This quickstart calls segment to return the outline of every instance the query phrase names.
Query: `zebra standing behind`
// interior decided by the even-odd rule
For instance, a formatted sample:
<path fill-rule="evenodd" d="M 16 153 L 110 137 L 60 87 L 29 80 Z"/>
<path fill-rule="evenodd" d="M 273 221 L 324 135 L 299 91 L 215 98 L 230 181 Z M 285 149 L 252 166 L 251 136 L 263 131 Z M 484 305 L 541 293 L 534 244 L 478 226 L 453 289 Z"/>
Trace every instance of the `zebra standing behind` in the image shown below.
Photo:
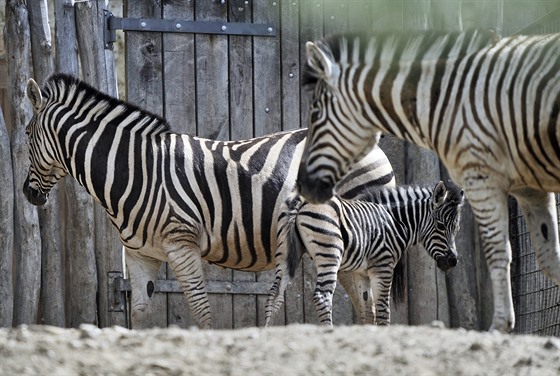
<path fill-rule="evenodd" d="M 35 205 L 45 205 L 51 188 L 63 177 L 70 174 L 103 206 L 119 234 L 126 251 L 126 263 L 130 275 L 132 291 L 131 301 L 133 325 L 152 312 L 151 298 L 161 261 L 168 262 L 185 294 L 194 320 L 200 327 L 211 328 L 212 323 L 201 259 L 224 267 L 246 271 L 261 271 L 275 267 L 272 250 L 276 249 L 277 223 L 280 207 L 289 193 L 294 189 L 298 164 L 304 147 L 306 130 L 296 130 L 248 140 L 222 142 L 173 133 L 164 119 L 130 104 L 111 97 L 68 75 L 55 75 L 47 80 L 42 91 L 34 80 L 29 80 L 26 92 L 35 113 L 26 130 L 29 139 L 30 167 L 23 189 L 28 200 Z M 353 170 L 337 188 L 339 193 L 350 199 L 362 190 L 375 185 L 394 185 L 394 175 L 389 161 L 380 149 L 376 149 L 360 162 L 360 166 Z M 341 281 L 353 295 L 353 282 L 351 278 Z"/>
<path fill-rule="evenodd" d="M 494 314 L 490 330 L 510 331 L 515 323 L 510 276 L 512 253 L 509 237 L 508 193 L 515 197 L 525 216 L 538 263 L 543 272 L 556 283 L 560 285 L 560 250 L 554 193 L 560 191 L 560 34 L 498 38 L 492 32 L 478 31 L 446 33 L 430 31 L 410 34 L 338 35 L 306 45 L 307 64 L 303 71 L 308 84 L 314 88 L 307 141 L 298 176 L 299 192 L 312 202 L 323 202 L 332 196 L 334 185 L 355 162 L 376 144 L 382 132 L 435 151 L 455 182 L 464 189 L 477 222 L 492 283 Z"/>
<path fill-rule="evenodd" d="M 296 267 L 304 250 L 308 252 L 316 267 L 317 277 L 314 300 L 319 319 L 322 324 L 332 325 L 332 300 L 339 270 L 353 273 L 359 287 L 358 294 L 361 300 L 360 317 L 362 323 L 385 325 L 390 324 L 390 294 L 394 269 L 406 250 L 413 245 L 421 244 L 436 262 L 438 267 L 444 271 L 457 265 L 455 242 L 463 199 L 463 190 L 449 190 L 441 181 L 432 189 L 417 187 L 403 187 L 372 190 L 370 195 L 365 195 L 355 200 L 346 200 L 335 196 L 323 205 L 306 202 L 298 194 L 289 198 L 279 220 L 280 232 L 276 257 L 276 275 L 265 310 L 266 326 L 283 303 L 283 294 L 290 278 L 294 277 Z"/>

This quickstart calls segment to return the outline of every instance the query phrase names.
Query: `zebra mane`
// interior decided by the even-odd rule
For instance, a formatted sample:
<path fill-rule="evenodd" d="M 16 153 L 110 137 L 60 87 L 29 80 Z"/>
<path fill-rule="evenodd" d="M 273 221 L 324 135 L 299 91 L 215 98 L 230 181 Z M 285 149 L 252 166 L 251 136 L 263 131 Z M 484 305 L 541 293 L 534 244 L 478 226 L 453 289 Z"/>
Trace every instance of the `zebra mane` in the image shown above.
<path fill-rule="evenodd" d="M 473 30 L 461 32 L 449 32 L 432 30 L 428 31 L 410 32 L 355 33 L 334 34 L 317 41 L 316 45 L 332 58 L 333 62 L 343 65 L 352 64 L 371 64 L 375 61 L 391 63 L 425 61 L 441 59 L 458 58 L 474 53 L 485 47 L 495 44 L 499 39 L 498 35 L 492 30 Z M 314 86 L 321 77 L 307 62 L 302 71 L 302 86 Z"/>
<path fill-rule="evenodd" d="M 396 187 L 385 187 L 383 186 L 371 188 L 361 193 L 352 200 L 364 201 L 376 204 L 391 206 L 396 203 L 403 202 L 404 197 L 409 199 L 412 197 L 419 199 L 431 200 L 434 189 L 434 187 L 411 185 L 403 185 Z M 447 201 L 452 201 L 458 205 L 460 205 L 463 201 L 462 190 L 453 184 L 445 183 L 448 191 Z"/>
<path fill-rule="evenodd" d="M 68 95 L 76 95 L 81 92 L 84 92 L 83 104 L 92 99 L 96 102 L 106 102 L 110 108 L 120 106 L 125 107 L 127 112 L 139 112 L 143 117 L 150 118 L 154 120 L 145 122 L 144 129 L 153 135 L 171 132 L 170 124 L 160 116 L 150 112 L 135 105 L 118 99 L 98 90 L 92 86 L 72 75 L 58 73 L 49 77 L 42 88 L 43 97 L 49 102 L 61 102 L 66 101 Z"/>

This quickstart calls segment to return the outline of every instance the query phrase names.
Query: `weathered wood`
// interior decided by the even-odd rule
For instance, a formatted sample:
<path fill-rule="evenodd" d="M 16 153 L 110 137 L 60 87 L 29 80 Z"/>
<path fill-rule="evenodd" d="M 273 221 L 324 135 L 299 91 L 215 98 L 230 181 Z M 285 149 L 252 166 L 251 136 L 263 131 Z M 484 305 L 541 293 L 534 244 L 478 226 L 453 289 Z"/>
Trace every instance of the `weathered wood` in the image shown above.
<path fill-rule="evenodd" d="M 13 319 L 13 304 L 14 300 L 13 271 L 14 231 L 14 193 L 12 163 L 11 164 L 12 157 L 10 145 L 10 141 L 3 115 L 2 109 L 0 107 L 0 162 L 0 192 L 2 192 L 2 198 L 0 202 L 0 303 L 0 327 L 11 327 Z"/>
<path fill-rule="evenodd" d="M 49 325 L 64 326 L 65 324 L 63 293 L 62 255 L 60 235 L 60 215 L 58 194 L 59 190 L 57 185 L 51 191 L 47 204 L 38 208 L 40 227 L 42 254 L 42 261 L 41 276 L 42 282 L 41 294 L 42 316 L 38 322 Z M 29 19 L 31 27 L 31 46 L 33 61 L 33 73 L 35 79 L 41 86 L 54 71 L 54 65 L 47 1 L 43 0 L 28 3 Z"/>
<path fill-rule="evenodd" d="M 252 38 L 245 36 L 237 36 L 231 35 L 229 39 L 228 53 L 229 59 L 229 101 L 230 123 L 230 138 L 234 140 L 251 138 L 254 136 L 253 115 L 253 81 Z M 257 297 L 253 295 L 234 295 L 232 300 L 233 328 L 249 327 L 257 325 L 259 313 L 257 303 Z M 228 1 L 228 18 L 230 22 L 251 23 L 253 14 L 251 4 L 241 0 Z M 242 281 L 246 283 L 256 283 L 257 277 L 255 273 L 239 271 L 233 271 L 232 277 L 234 281 Z"/>
<path fill-rule="evenodd" d="M 254 101 L 255 136 L 259 136 L 282 131 L 281 118 L 281 113 L 280 56 L 280 37 L 253 37 L 253 59 L 254 79 L 253 83 Z M 280 24 L 280 6 L 278 1 L 253 0 L 253 23 L 268 23 L 276 26 Z M 258 311 L 258 326 L 264 326 L 264 313 L 267 297 L 257 297 Z M 266 281 L 272 285 L 274 278 L 274 269 L 257 273 L 257 281 L 262 282 Z M 271 231 L 267 228 L 262 231 Z"/>
<path fill-rule="evenodd" d="M 72 275 L 69 265 L 75 257 L 79 257 L 84 250 L 92 249 L 94 244 L 92 226 L 93 220 L 93 204 L 91 196 L 73 178 L 65 178 L 60 183 L 60 205 L 62 224 L 61 248 L 64 255 L 64 262 L 66 270 L 64 281 L 66 286 L 66 293 L 69 297 L 68 302 L 72 300 Z M 74 7 L 68 4 L 66 0 L 56 0 L 54 9 L 55 15 L 55 48 L 56 52 L 55 63 L 58 72 L 79 76 L 79 69 L 75 14 Z M 74 220 L 66 220 L 70 217 Z M 65 316 L 62 316 L 65 323 Z"/>
<path fill-rule="evenodd" d="M 196 44 L 196 79 L 198 83 L 197 88 L 197 114 L 198 136 L 222 140 L 229 139 L 228 67 L 229 63 L 228 52 L 228 40 L 226 36 L 196 34 L 195 38 Z M 223 307 L 232 307 L 232 297 L 225 294 L 209 295 L 209 301 L 215 328 L 233 328 L 233 319 L 231 310 L 224 310 Z M 227 21 L 227 3 L 215 2 L 197 2 L 195 9 L 195 19 L 199 21 Z M 204 269 L 206 280 L 213 280 L 232 281 L 232 271 L 227 269 L 204 263 Z"/>
<path fill-rule="evenodd" d="M 103 37 L 105 1 L 99 0 L 85 3 L 77 3 L 76 8 L 76 21 L 80 26 L 77 30 L 79 53 L 82 69 L 82 75 L 84 79 L 95 87 L 113 96 L 117 96 L 117 87 L 113 52 L 105 49 Z M 122 270 L 122 248 L 117 235 L 104 210 L 97 203 L 94 207 L 94 226 L 95 230 L 94 259 L 89 254 L 87 265 L 84 270 L 86 277 L 96 281 L 99 294 L 99 302 L 102 307 L 100 310 L 105 316 L 107 311 L 107 272 Z M 89 314 L 93 320 L 97 320 L 95 310 L 92 312 L 88 310 L 87 314 L 81 313 L 81 317 L 86 320 L 90 320 Z M 90 298 L 88 289 L 87 299 L 95 298 L 95 290 Z M 119 322 L 111 323 L 105 322 L 104 325 L 123 324 Z"/>
<path fill-rule="evenodd" d="M 318 1 L 300 2 L 300 21 L 299 25 L 300 33 L 300 66 L 305 65 L 306 61 L 305 43 L 308 41 L 315 41 L 323 36 L 323 0 L 316 0 Z M 304 318 L 304 322 L 309 323 L 318 324 L 319 322 L 313 300 L 313 293 L 315 288 L 316 272 L 314 265 L 307 254 L 302 257 L 303 277 Z M 309 113 L 310 97 L 311 93 L 303 87 L 300 91 L 301 108 L 301 124 L 307 126 L 309 121 L 308 117 Z"/>
<path fill-rule="evenodd" d="M 162 35 L 163 71 L 163 92 L 164 98 L 163 111 L 165 117 L 170 123 L 172 129 L 177 132 L 192 134 L 196 134 L 196 83 L 194 34 L 180 34 L 168 33 Z M 176 325 L 180 327 L 186 327 L 195 325 L 190 313 L 184 294 L 172 294 L 167 297 L 167 325 Z M 163 4 L 163 19 L 177 19 L 194 20 L 194 2 L 174 1 Z M 168 279 L 175 280 L 175 275 L 168 265 L 166 271 Z"/>
<path fill-rule="evenodd" d="M 299 2 L 285 0 L 280 2 L 280 17 L 281 21 L 279 39 L 280 37 L 280 49 L 282 58 L 281 71 L 281 90 L 282 130 L 286 130 L 298 128 L 307 124 L 300 124 L 300 88 L 299 25 Z M 285 293 L 285 303 L 283 307 L 285 313 L 285 323 L 304 323 L 304 316 L 303 312 L 304 308 L 303 287 L 303 277 L 302 264 L 297 271 L 296 276 L 289 284 Z M 284 320 L 280 318 L 274 322 L 280 325 Z"/>
<path fill-rule="evenodd" d="M 40 285 L 41 255 L 41 244 L 37 211 L 26 199 L 21 188 L 26 178 L 29 165 L 29 156 L 25 128 L 31 119 L 32 114 L 30 105 L 25 95 L 26 83 L 30 76 L 30 32 L 28 20 L 28 14 L 25 1 L 17 0 L 6 1 L 6 16 L 5 35 L 10 37 L 5 39 L 8 59 L 9 90 L 12 101 L 12 124 L 11 143 L 14 189 L 14 249 L 16 256 L 16 272 L 14 296 L 14 325 L 25 324 L 35 324 L 37 320 Z"/>
<path fill-rule="evenodd" d="M 163 67 L 162 58 L 162 33 L 146 32 L 129 32 L 125 34 L 126 54 L 126 65 L 127 100 L 156 114 L 163 115 L 164 111 L 163 100 L 164 96 L 162 71 Z M 146 322 L 132 322 L 133 327 L 140 328 L 157 326 L 162 327 L 167 326 L 167 300 L 165 295 L 156 294 L 149 300 L 153 307 L 153 317 L 145 317 Z M 128 17 L 162 18 L 162 9 L 159 2 L 148 0 L 146 1 L 129 1 L 125 2 L 124 15 Z M 166 268 L 163 264 L 157 277 L 164 280 L 166 276 Z M 134 278 L 133 274 L 130 278 Z"/>

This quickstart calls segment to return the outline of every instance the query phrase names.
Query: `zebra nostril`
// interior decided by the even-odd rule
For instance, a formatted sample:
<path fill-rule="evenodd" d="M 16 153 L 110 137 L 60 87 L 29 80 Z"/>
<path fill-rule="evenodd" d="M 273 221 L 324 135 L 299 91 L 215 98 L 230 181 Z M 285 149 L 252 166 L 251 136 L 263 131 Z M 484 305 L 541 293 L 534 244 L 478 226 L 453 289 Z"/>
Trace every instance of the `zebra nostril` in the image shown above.
<path fill-rule="evenodd" d="M 450 257 L 449 255 L 448 262 L 449 266 L 454 267 L 456 266 L 458 261 L 456 256 L 452 255 Z"/>

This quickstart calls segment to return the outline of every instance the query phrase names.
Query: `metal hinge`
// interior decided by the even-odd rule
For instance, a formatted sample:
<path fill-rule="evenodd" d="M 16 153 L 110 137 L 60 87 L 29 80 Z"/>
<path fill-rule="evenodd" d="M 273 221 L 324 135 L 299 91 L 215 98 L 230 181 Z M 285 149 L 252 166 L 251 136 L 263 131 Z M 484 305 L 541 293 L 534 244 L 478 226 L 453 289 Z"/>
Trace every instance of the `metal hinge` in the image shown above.
<path fill-rule="evenodd" d="M 180 19 L 171 20 L 167 19 L 124 18 L 117 17 L 113 16 L 111 12 L 104 10 L 105 19 L 104 38 L 106 49 L 112 49 L 113 44 L 116 40 L 116 30 L 131 31 L 144 31 L 174 33 L 198 33 L 207 34 L 230 35 L 264 36 L 269 37 L 276 36 L 276 28 L 271 24 L 240 23 L 234 22 L 210 21 L 191 21 Z"/>

